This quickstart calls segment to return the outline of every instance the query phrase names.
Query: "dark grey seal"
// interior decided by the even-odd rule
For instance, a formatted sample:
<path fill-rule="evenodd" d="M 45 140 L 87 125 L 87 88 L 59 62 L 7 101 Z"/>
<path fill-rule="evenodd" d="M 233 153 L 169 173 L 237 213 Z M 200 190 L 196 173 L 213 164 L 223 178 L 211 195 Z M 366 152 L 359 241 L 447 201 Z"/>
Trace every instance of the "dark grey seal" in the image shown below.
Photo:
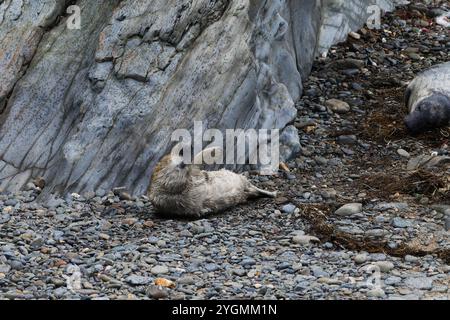
<path fill-rule="evenodd" d="M 405 99 L 409 112 L 405 119 L 405 124 L 411 134 L 418 134 L 428 130 L 450 125 L 450 62 L 441 64 L 437 65 L 419 74 L 409 85 L 406 90 Z"/>

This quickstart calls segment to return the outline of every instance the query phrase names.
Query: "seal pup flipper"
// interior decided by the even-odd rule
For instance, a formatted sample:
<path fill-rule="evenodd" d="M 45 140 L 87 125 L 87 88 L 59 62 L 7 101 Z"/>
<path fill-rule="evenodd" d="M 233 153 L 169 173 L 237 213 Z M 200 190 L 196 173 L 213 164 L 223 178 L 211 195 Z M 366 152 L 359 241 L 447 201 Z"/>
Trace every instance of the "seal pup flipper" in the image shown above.
<path fill-rule="evenodd" d="M 275 191 L 273 192 L 258 188 L 252 184 L 250 184 L 247 189 L 251 197 L 263 197 L 274 198 L 277 196 L 277 192 Z"/>

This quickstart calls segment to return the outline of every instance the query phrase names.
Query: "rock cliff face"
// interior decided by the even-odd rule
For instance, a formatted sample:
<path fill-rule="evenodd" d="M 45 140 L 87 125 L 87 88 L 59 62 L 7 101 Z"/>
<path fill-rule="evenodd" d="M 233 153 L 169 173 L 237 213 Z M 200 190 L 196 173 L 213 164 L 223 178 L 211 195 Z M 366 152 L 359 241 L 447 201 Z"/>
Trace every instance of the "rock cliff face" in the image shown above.
<path fill-rule="evenodd" d="M 302 79 L 308 75 L 315 55 L 326 50 L 331 45 L 344 39 L 349 31 L 362 26 L 368 17 L 367 9 L 375 0 L 352 1 L 278 0 L 104 0 L 98 1 L 0 0 L 0 188 L 13 191 L 21 188 L 36 176 L 45 177 L 47 192 L 80 192 L 124 186 L 133 194 L 145 193 L 153 166 L 169 149 L 172 130 L 193 127 L 194 120 L 202 120 L 205 128 L 286 128 L 296 117 L 295 101 L 302 95 Z M 80 7 L 80 29 L 68 28 L 67 21 L 74 17 L 66 11 L 72 4 Z M 298 142 L 289 125 L 285 136 L 294 137 L 287 143 L 294 148 Z M 377 1 L 385 9 L 392 9 L 392 2 Z"/>

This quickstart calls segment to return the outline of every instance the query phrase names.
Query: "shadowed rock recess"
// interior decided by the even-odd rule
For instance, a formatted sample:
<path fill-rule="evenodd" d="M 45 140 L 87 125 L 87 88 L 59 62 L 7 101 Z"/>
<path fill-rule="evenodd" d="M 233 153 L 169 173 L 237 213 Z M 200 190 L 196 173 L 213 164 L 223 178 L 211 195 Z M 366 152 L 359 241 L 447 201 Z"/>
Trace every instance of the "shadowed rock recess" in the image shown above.
<path fill-rule="evenodd" d="M 291 132 L 296 129 L 289 125 L 296 117 L 295 103 L 302 94 L 302 80 L 308 75 L 315 55 L 324 51 L 331 45 L 344 39 L 349 31 L 360 27 L 368 18 L 367 7 L 377 2 L 384 11 L 393 9 L 392 1 L 384 1 L 240 0 L 106 0 L 100 1 L 0 0 L 0 189 L 16 191 L 37 176 L 45 177 L 47 193 L 85 192 L 122 186 L 134 194 L 145 193 L 153 167 L 168 150 L 172 131 L 178 128 L 192 128 L 194 120 L 202 120 L 205 128 L 277 128 L 290 130 L 285 136 L 296 138 Z M 66 27 L 68 5 L 78 5 L 81 10 L 81 28 L 75 31 Z M 285 142 L 290 146 L 298 144 L 298 140 Z"/>

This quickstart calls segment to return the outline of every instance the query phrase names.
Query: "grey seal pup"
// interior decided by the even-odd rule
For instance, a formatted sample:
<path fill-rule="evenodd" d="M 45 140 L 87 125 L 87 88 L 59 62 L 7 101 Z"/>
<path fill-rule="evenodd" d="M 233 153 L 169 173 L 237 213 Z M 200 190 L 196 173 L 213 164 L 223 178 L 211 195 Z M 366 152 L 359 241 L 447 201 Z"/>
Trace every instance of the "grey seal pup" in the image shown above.
<path fill-rule="evenodd" d="M 419 74 L 407 87 L 405 95 L 405 100 L 409 113 L 404 120 L 406 126 L 410 133 L 414 134 L 418 134 L 428 130 L 446 126 L 450 124 L 450 62 L 437 65 Z"/>
<path fill-rule="evenodd" d="M 207 171 L 201 170 L 196 164 L 186 164 L 182 157 L 171 152 L 160 160 L 153 172 L 148 193 L 149 198 L 157 212 L 161 215 L 172 216 L 177 216 L 187 218 L 200 218 L 212 213 L 216 213 L 245 202 L 251 198 L 266 197 L 275 197 L 277 193 L 260 189 L 252 184 L 245 176 L 224 169 L 216 171 Z M 205 149 L 200 153 L 211 152 L 211 149 Z M 194 159 L 193 163 L 199 163 L 194 160 L 200 155 L 196 155 Z"/>

